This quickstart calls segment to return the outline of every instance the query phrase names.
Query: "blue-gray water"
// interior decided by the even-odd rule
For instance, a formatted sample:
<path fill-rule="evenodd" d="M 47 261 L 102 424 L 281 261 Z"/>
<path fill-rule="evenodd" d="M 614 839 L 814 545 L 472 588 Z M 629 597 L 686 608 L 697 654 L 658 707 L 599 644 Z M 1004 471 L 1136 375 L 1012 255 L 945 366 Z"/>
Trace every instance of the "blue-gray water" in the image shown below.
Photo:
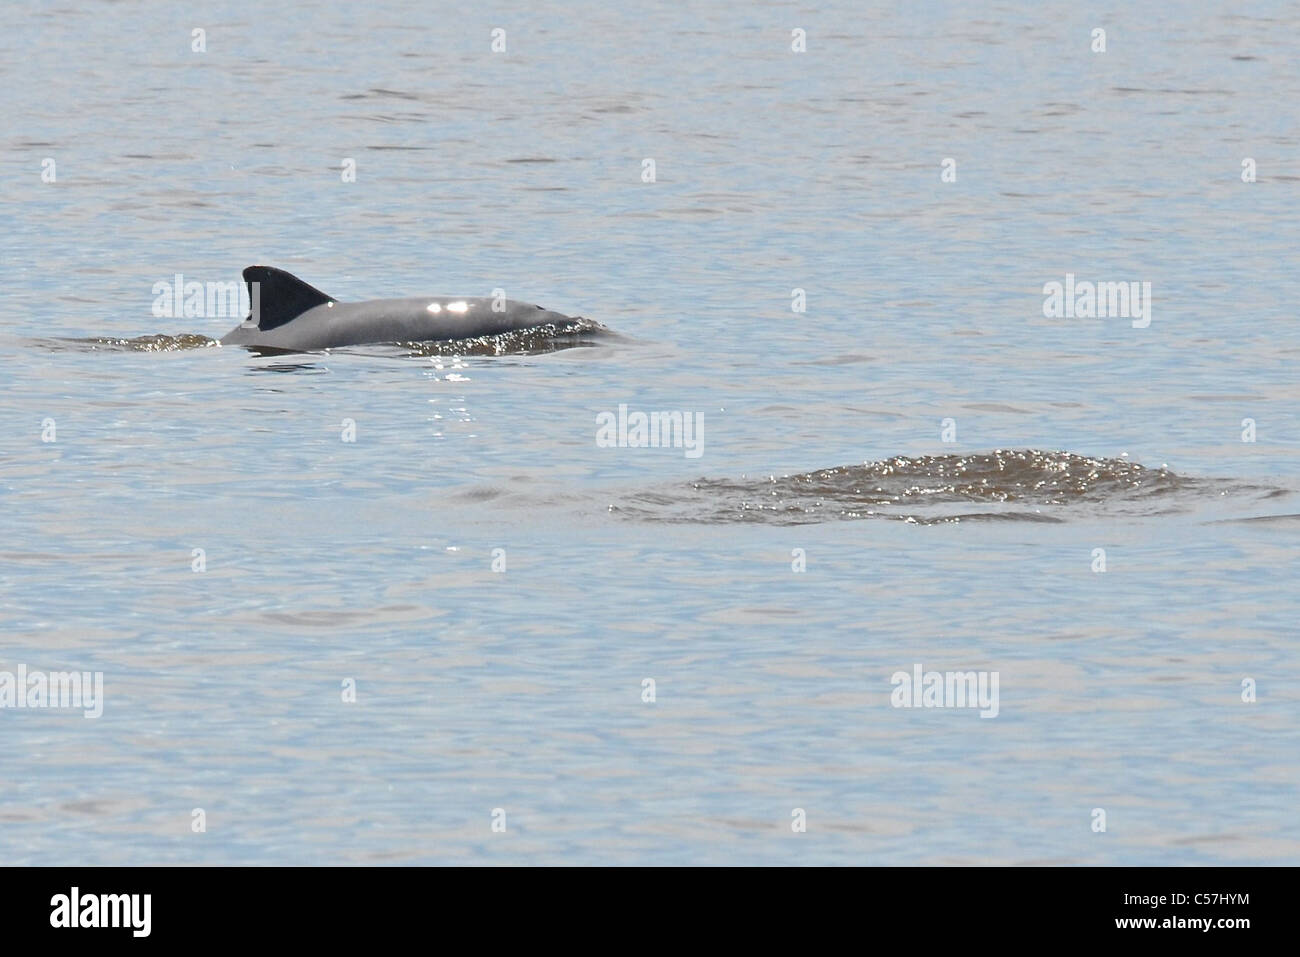
<path fill-rule="evenodd" d="M 1289 4 L 864 4 L 476 5 L 472 14 L 418 3 L 174 4 L 120 2 L 15 8 L 0 35 L 0 256 L 0 670 L 103 671 L 103 717 L 62 709 L 0 709 L 0 859 L 7 863 L 1296 863 L 1300 858 L 1300 669 L 1296 656 L 1300 335 L 1295 330 L 1300 14 Z M 89 347 L 61 340 L 225 333 L 236 319 L 153 317 L 157 281 L 228 282 L 259 261 L 288 269 L 340 299 L 493 291 L 599 321 L 623 336 L 594 347 L 509 356 L 408 355 L 389 349 L 271 359 L 217 346 L 158 352 Z M 958 458 L 1000 449 L 1062 451 L 1179 476 L 1154 505 L 1130 486 L 1018 511 L 973 490 L 889 511 L 906 522 L 839 514 L 852 489 L 778 477 L 907 456 L 922 463 L 903 486 L 923 491 Z M 891 676 L 916 666 L 1000 674 L 1000 712 L 891 707 Z M 1152 283 L 1151 321 L 1043 317 L 1043 286 L 1069 273 L 1090 281 Z M 624 405 L 702 417 L 703 452 L 598 446 L 596 416 Z M 774 487 L 793 494 L 804 524 L 748 508 Z"/>

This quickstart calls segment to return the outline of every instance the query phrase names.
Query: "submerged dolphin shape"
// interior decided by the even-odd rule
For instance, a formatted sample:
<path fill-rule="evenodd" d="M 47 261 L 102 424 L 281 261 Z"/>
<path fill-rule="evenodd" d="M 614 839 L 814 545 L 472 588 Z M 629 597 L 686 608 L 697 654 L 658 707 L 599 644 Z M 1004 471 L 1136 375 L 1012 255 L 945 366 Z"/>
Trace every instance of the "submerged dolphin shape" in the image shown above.
<path fill-rule="evenodd" d="M 399 298 L 348 303 L 340 302 L 283 270 L 267 266 L 250 266 L 243 271 L 253 313 L 219 341 L 224 345 L 239 345 L 257 349 L 298 352 L 369 343 L 421 342 L 472 338 L 549 325 L 566 326 L 579 320 L 534 305 L 492 298 L 448 297 Z"/>

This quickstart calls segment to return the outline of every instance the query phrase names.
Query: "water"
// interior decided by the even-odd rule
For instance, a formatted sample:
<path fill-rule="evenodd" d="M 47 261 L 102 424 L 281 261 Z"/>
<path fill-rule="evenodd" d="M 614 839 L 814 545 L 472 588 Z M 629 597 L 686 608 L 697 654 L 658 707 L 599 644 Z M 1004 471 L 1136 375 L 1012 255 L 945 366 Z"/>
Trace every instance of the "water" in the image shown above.
<path fill-rule="evenodd" d="M 0 33 L 4 88 L 0 260 L 0 669 L 103 671 L 104 711 L 0 709 L 0 859 L 8 863 L 1295 863 L 1300 857 L 1296 546 L 1300 337 L 1294 327 L 1300 21 L 1289 5 L 1012 6 L 827 4 L 813 14 L 765 4 L 453 10 L 378 2 L 280 5 L 272 16 L 228 2 L 186 12 L 161 3 L 44 6 Z M 235 325 L 230 317 L 154 318 L 155 282 L 226 282 L 257 262 L 284 267 L 341 300 L 427 294 L 507 295 L 601 322 L 619 335 L 586 348 L 357 349 L 326 355 L 260 357 L 203 343 Z M 1152 320 L 1044 318 L 1043 286 L 1066 277 L 1152 283 Z M 891 707 L 892 674 L 924 669 L 999 673 L 1000 711 Z M 700 416 L 703 450 L 598 446 L 596 416 L 619 408 Z M 1008 501 L 1064 461 L 1082 494 Z M 998 485 L 997 449 L 1027 456 L 1032 480 Z M 808 30 L 808 53 L 790 52 L 792 28 Z M 496 26 L 507 29 L 507 53 L 489 52 Z M 1259 182 L 1241 182 L 1242 158 L 1256 160 Z M 1096 26 L 1108 30 L 1105 54 L 1088 49 Z"/>

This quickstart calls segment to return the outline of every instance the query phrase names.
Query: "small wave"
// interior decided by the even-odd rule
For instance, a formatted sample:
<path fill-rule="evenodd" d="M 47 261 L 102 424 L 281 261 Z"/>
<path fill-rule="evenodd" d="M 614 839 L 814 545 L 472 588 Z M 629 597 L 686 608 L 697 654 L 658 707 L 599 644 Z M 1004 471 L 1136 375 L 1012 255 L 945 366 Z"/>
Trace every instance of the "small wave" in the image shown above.
<path fill-rule="evenodd" d="M 788 525 L 888 517 L 920 524 L 971 521 L 1059 522 L 1085 514 L 1157 515 L 1188 511 L 1208 493 L 1263 492 L 1267 498 L 1282 490 L 1178 475 L 1164 467 L 1148 468 L 1123 458 L 1095 458 L 1062 451 L 996 450 L 990 453 L 906 456 L 779 477 L 698 480 L 688 487 L 639 493 L 611 510 L 630 518 L 670 522 L 761 523 Z"/>

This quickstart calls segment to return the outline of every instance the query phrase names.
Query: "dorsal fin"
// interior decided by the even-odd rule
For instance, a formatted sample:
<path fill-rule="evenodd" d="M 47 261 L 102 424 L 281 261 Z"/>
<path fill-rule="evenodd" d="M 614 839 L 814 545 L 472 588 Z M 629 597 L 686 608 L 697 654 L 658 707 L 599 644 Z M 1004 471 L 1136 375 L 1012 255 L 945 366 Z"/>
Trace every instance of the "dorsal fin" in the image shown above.
<path fill-rule="evenodd" d="M 248 287 L 249 300 L 252 305 L 252 315 L 261 330 L 269 330 L 288 322 L 310 309 L 336 300 L 287 272 L 274 267 L 255 265 L 243 269 L 243 277 Z"/>

